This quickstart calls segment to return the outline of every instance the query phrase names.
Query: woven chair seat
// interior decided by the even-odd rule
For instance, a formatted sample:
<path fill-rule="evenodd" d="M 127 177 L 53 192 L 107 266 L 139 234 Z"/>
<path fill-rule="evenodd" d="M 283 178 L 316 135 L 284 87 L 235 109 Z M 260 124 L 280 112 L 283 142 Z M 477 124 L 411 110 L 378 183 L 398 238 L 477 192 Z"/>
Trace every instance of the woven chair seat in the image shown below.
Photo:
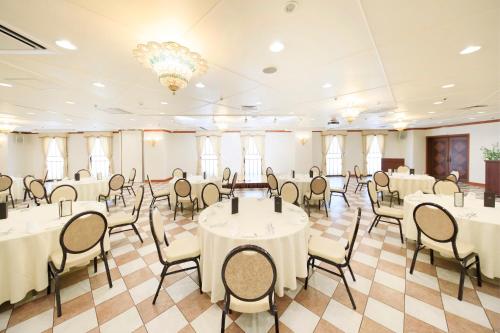
<path fill-rule="evenodd" d="M 119 212 L 115 214 L 113 214 L 107 218 L 108 223 L 108 227 L 113 227 L 117 225 L 123 224 L 132 223 L 135 221 L 135 217 L 129 213 Z"/>
<path fill-rule="evenodd" d="M 166 262 L 171 262 L 185 259 L 198 257 L 200 254 L 200 250 L 199 243 L 197 239 L 193 237 L 189 237 L 185 238 L 179 239 L 173 241 L 168 247 L 162 249 L 165 256 Z"/>
<path fill-rule="evenodd" d="M 246 302 L 238 299 L 230 295 L 230 309 L 237 312 L 244 313 L 256 313 L 265 311 L 269 310 L 269 298 L 265 297 L 259 301 L 251 302 Z"/>
<path fill-rule="evenodd" d="M 346 252 L 345 247 L 338 242 L 334 240 L 319 236 L 314 236 L 310 238 L 308 248 L 309 255 L 317 256 L 331 261 L 338 264 L 342 264 L 345 262 Z"/>
<path fill-rule="evenodd" d="M 395 218 L 402 219 L 404 215 L 404 211 L 401 209 L 383 206 L 379 207 L 381 208 L 375 208 L 376 214 L 386 216 Z"/>
<path fill-rule="evenodd" d="M 98 244 L 88 251 L 78 254 L 74 254 L 68 253 L 65 265 L 65 271 L 69 270 L 70 268 L 75 267 L 85 266 L 95 257 L 100 256 L 100 245 Z M 50 255 L 50 260 L 54 263 L 56 267 L 60 267 L 61 265 L 63 255 L 61 251 L 57 251 Z"/>
<path fill-rule="evenodd" d="M 422 236 L 422 244 L 425 246 L 438 252 L 442 255 L 446 257 L 455 257 L 454 254 L 451 242 L 443 243 L 434 241 L 428 237 Z M 474 245 L 464 242 L 458 242 L 458 240 L 456 244 L 458 253 L 461 258 L 465 257 L 474 251 Z"/>

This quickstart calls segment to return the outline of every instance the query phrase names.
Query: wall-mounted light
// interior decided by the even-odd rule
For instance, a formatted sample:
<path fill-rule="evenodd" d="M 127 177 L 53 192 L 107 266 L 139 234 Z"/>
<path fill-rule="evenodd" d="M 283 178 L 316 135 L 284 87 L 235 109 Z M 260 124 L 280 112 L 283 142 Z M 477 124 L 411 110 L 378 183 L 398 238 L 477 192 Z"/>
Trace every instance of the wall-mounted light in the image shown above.
<path fill-rule="evenodd" d="M 301 145 L 305 145 L 309 140 L 311 136 L 309 132 L 297 132 L 295 135 L 297 139 L 301 144 Z"/>
<path fill-rule="evenodd" d="M 144 141 L 150 144 L 151 144 L 152 147 L 155 147 L 158 142 L 162 140 L 162 137 L 160 133 L 156 132 L 145 132 L 144 135 Z"/>

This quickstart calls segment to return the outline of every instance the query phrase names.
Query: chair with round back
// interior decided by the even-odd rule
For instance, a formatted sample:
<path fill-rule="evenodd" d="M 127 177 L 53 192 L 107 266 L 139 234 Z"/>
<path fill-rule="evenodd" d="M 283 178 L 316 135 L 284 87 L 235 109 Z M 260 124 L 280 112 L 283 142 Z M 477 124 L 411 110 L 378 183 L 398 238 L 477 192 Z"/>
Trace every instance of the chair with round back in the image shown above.
<path fill-rule="evenodd" d="M 123 189 L 126 189 L 129 195 L 131 194 L 131 190 L 134 195 L 135 195 L 135 192 L 133 186 L 135 181 L 136 173 L 136 169 L 134 168 L 132 168 L 130 173 L 128 182 L 124 184 Z"/>
<path fill-rule="evenodd" d="M 36 180 L 31 181 L 30 186 L 30 191 L 32 195 L 36 205 L 38 206 L 40 205 L 40 201 L 45 199 L 47 203 L 48 202 L 47 193 L 45 188 L 43 184 L 40 180 Z"/>
<path fill-rule="evenodd" d="M 445 179 L 452 181 L 455 183 L 459 182 L 458 181 L 457 177 L 453 174 L 449 174 Z"/>
<path fill-rule="evenodd" d="M 172 172 L 172 177 L 177 178 L 183 178 L 184 172 L 181 168 L 175 168 Z"/>
<path fill-rule="evenodd" d="M 349 171 L 346 171 L 346 175 L 344 177 L 344 183 L 342 188 L 330 188 L 329 208 L 331 204 L 332 195 L 338 195 L 336 196 L 342 195 L 342 196 L 348 207 L 350 207 L 350 205 L 347 199 L 346 195 L 348 188 L 348 187 L 350 180 L 351 175 Z"/>
<path fill-rule="evenodd" d="M 197 268 L 200 295 L 202 292 L 202 284 L 199 261 L 200 255 L 200 248 L 197 236 L 191 237 L 185 237 L 169 242 L 165 233 L 164 221 L 167 218 L 163 218 L 160 212 L 156 207 L 152 206 L 149 210 L 150 229 L 154 240 L 160 262 L 163 266 L 161 273 L 161 278 L 157 290 L 153 299 L 152 303 L 155 304 L 157 298 L 165 277 L 169 275 Z M 168 269 L 177 265 L 187 263 L 189 262 L 194 262 L 196 266 L 188 267 L 183 266 L 183 268 L 169 272 Z"/>
<path fill-rule="evenodd" d="M 461 192 L 461 191 L 457 183 L 451 180 L 445 179 L 443 180 L 439 180 L 435 182 L 433 186 L 433 190 L 434 194 L 448 195 L 452 195 L 457 192 Z"/>
<path fill-rule="evenodd" d="M 412 261 L 410 270 L 410 274 L 413 274 L 418 252 L 425 247 L 429 248 L 430 252 L 430 262 L 434 265 L 434 251 L 437 251 L 445 257 L 454 258 L 459 262 L 461 271 L 459 286 L 458 299 L 462 300 L 465 275 L 468 274 L 467 269 L 475 264 L 478 283 L 478 287 L 482 285 L 480 266 L 480 260 L 478 254 L 474 252 L 474 247 L 472 244 L 457 241 L 458 229 L 458 225 L 454 217 L 443 207 L 437 204 L 424 202 L 416 206 L 413 212 L 413 217 L 417 230 L 417 242 Z M 468 262 L 474 258 L 473 262 Z"/>
<path fill-rule="evenodd" d="M 283 183 L 280 190 L 280 197 L 285 201 L 293 204 L 298 206 L 299 205 L 298 201 L 299 197 L 299 190 L 296 184 L 290 181 L 286 181 L 288 182 Z"/>
<path fill-rule="evenodd" d="M 321 176 L 321 171 L 319 167 L 318 166 L 315 166 L 311 167 L 310 171 L 312 171 L 313 178 L 316 177 Z"/>
<path fill-rule="evenodd" d="M 401 209 L 390 207 L 385 206 L 381 206 L 379 202 L 375 182 L 371 180 L 367 183 L 369 197 L 371 202 L 372 210 L 375 215 L 375 217 L 369 229 L 368 233 L 370 233 L 373 227 L 377 226 L 380 221 L 396 225 L 400 226 L 399 227 L 401 242 L 404 243 L 404 240 L 402 231 L 401 220 L 403 219 L 404 211 Z M 382 218 L 388 218 L 392 220 L 382 220 Z"/>
<path fill-rule="evenodd" d="M 222 184 L 223 187 L 228 187 L 230 184 L 230 179 L 231 171 L 229 167 L 225 167 L 223 171 Z"/>
<path fill-rule="evenodd" d="M 222 280 L 225 290 L 224 302 L 222 312 L 221 331 L 224 331 L 226 316 L 231 310 L 242 313 L 257 313 L 267 311 L 274 315 L 275 325 L 275 331 L 279 333 L 278 313 L 276 303 L 276 298 L 274 290 L 277 278 L 277 272 L 275 264 L 271 256 L 267 251 L 260 247 L 255 245 L 243 245 L 235 248 L 229 252 L 224 261 L 222 268 Z"/>
<path fill-rule="evenodd" d="M 35 180 L 35 177 L 31 175 L 28 175 L 23 178 L 24 192 L 23 202 L 26 201 L 26 198 L 31 199 L 32 199 L 32 196 L 30 190 L 30 185 L 31 181 Z"/>
<path fill-rule="evenodd" d="M 279 194 L 278 183 L 277 179 L 275 175 L 271 173 L 267 175 L 268 189 L 268 193 L 270 198 L 274 196 L 278 196 Z"/>
<path fill-rule="evenodd" d="M 12 207 L 15 208 L 14 199 L 12 195 L 11 186 L 12 188 L 13 181 L 11 177 L 7 175 L 0 175 L 0 198 L 5 197 L 5 202 L 9 202 L 8 201 L 9 196 L 11 200 Z"/>
<path fill-rule="evenodd" d="M 135 224 L 138 221 L 143 200 L 144 196 L 144 187 L 142 184 L 138 189 L 135 199 L 133 209 L 131 213 L 126 213 L 122 211 L 117 213 L 112 214 L 108 219 L 108 226 L 110 235 L 115 233 L 133 230 L 141 242 L 143 244 L 143 240 Z M 127 226 L 131 226 L 127 230 L 122 228 Z M 112 230 L 118 228 L 119 230 L 112 232 Z"/>
<path fill-rule="evenodd" d="M 318 210 L 321 210 L 321 203 L 323 202 L 327 218 L 328 216 L 328 212 L 326 202 L 326 192 L 327 184 L 326 179 L 320 176 L 317 176 L 311 180 L 310 185 L 310 191 L 304 194 L 303 199 L 304 204 L 306 204 L 308 210 L 308 214 L 310 217 L 310 205 L 316 201 L 318 202 Z"/>
<path fill-rule="evenodd" d="M 213 183 L 207 183 L 203 188 L 201 194 L 202 201 L 205 208 L 214 204 L 220 201 L 221 197 L 219 189 L 217 185 Z"/>
<path fill-rule="evenodd" d="M 382 194 L 382 202 L 384 199 L 384 195 L 390 197 L 390 207 L 392 207 L 393 198 L 397 197 L 398 203 L 399 204 L 400 203 L 400 199 L 399 192 L 396 190 L 392 190 L 390 186 L 390 178 L 385 172 L 381 171 L 377 171 L 373 176 L 373 180 L 375 183 L 377 192 L 381 192 Z"/>
<path fill-rule="evenodd" d="M 60 317 L 62 313 L 61 309 L 60 288 L 60 275 L 67 271 L 71 268 L 86 265 L 93 259 L 94 263 L 94 271 L 97 272 L 97 257 L 100 256 L 104 262 L 108 283 L 110 288 L 113 286 L 104 247 L 104 239 L 107 228 L 107 221 L 104 215 L 95 211 L 86 211 L 73 216 L 64 226 L 60 234 L 59 241 L 61 249 L 51 254 L 48 263 L 48 284 L 47 293 L 50 293 L 51 281 L 53 279 L 55 283 L 55 287 L 57 310 L 57 316 Z"/>
<path fill-rule="evenodd" d="M 116 207 L 117 204 L 117 198 L 121 198 L 125 208 L 126 205 L 123 194 L 123 186 L 125 182 L 124 176 L 120 174 L 115 174 L 110 178 L 108 186 L 108 193 L 98 195 L 98 201 L 104 200 L 105 202 L 107 211 L 109 212 L 108 201 L 114 198 L 114 203 Z"/>
<path fill-rule="evenodd" d="M 60 201 L 66 200 L 70 200 L 74 202 L 77 201 L 78 195 L 77 190 L 72 186 L 68 184 L 65 184 L 58 186 L 52 190 L 49 199 L 50 204 L 57 203 Z"/>
<path fill-rule="evenodd" d="M 77 174 L 81 175 L 80 176 L 80 178 L 87 178 L 91 177 L 91 172 L 89 170 L 85 169 L 81 169 L 77 171 Z"/>
<path fill-rule="evenodd" d="M 354 168 L 354 172 L 357 183 L 357 185 L 355 189 L 355 194 L 358 190 L 362 191 L 363 187 L 363 186 L 367 185 L 367 181 L 361 171 L 361 170 L 358 165 L 355 165 Z"/>
<path fill-rule="evenodd" d="M 348 229 L 348 241 L 346 246 L 337 241 L 321 236 L 313 236 L 309 239 L 308 248 L 309 257 L 307 263 L 308 274 L 305 281 L 305 289 L 307 289 L 309 276 L 309 267 L 311 267 L 313 272 L 315 267 L 342 278 L 353 308 L 356 309 L 356 305 L 349 288 L 343 270 L 347 266 L 354 281 L 356 281 L 354 274 L 350 265 L 350 260 L 354 247 L 359 228 L 361 215 L 361 208 L 357 208 L 356 214 L 354 214 L 353 219 Z M 315 265 L 315 261 L 316 259 L 334 266 L 338 269 L 339 273 L 329 270 L 321 265 Z"/>
<path fill-rule="evenodd" d="M 404 166 L 399 166 L 396 171 L 397 173 L 406 174 L 410 174 L 410 168 L 408 166 L 402 165 Z"/>
<path fill-rule="evenodd" d="M 458 172 L 460 171 L 454 170 L 453 170 L 449 173 L 455 176 L 457 181 L 455 182 L 458 182 L 460 173 Z"/>
<path fill-rule="evenodd" d="M 273 169 L 271 167 L 267 167 L 265 172 L 266 176 L 266 177 L 270 174 L 274 174 Z"/>
<path fill-rule="evenodd" d="M 224 188 L 220 189 L 221 198 L 225 196 L 229 199 L 232 197 L 234 197 L 234 191 L 236 187 L 237 178 L 238 174 L 236 171 L 233 175 L 232 183 L 230 188 Z"/>
<path fill-rule="evenodd" d="M 149 207 L 154 206 L 154 205 L 156 201 L 164 200 L 168 200 L 169 209 L 171 209 L 170 194 L 170 190 L 166 189 L 158 191 L 153 190 L 152 183 L 149 177 L 149 175 L 147 175 L 147 180 L 150 191 L 151 192 L 152 200 Z"/>
<path fill-rule="evenodd" d="M 192 207 L 192 219 L 194 219 L 194 214 L 195 206 L 197 211 L 199 211 L 199 202 L 197 197 L 191 193 L 192 187 L 190 183 L 187 179 L 181 178 L 175 182 L 174 186 L 174 190 L 176 195 L 176 199 L 174 211 L 174 221 L 176 218 L 177 209 L 180 205 L 181 211 L 183 214 L 184 205 Z"/>

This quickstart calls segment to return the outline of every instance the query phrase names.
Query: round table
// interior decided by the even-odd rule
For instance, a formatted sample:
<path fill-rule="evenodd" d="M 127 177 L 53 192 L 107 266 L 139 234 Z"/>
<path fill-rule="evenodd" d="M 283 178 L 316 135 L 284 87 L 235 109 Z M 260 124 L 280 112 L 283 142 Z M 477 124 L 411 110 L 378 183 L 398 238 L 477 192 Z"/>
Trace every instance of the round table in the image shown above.
<path fill-rule="evenodd" d="M 46 288 L 48 284 L 47 277 L 47 265 L 50 254 L 60 250 L 59 235 L 64 225 L 72 216 L 59 218 L 59 204 L 54 204 L 9 211 L 7 220 L 0 220 L 0 304 L 6 301 L 13 303 L 21 301 L 30 290 L 40 291 Z M 104 203 L 78 201 L 73 203 L 72 213 L 76 215 L 81 212 L 92 210 L 100 212 L 106 215 L 106 211 Z M 106 232 L 105 249 L 109 250 L 109 237 Z"/>
<path fill-rule="evenodd" d="M 108 193 L 109 179 L 98 180 L 92 177 L 86 177 L 78 181 L 74 180 L 64 180 L 51 183 L 53 184 L 48 183 L 48 196 L 50 195 L 49 193 L 56 187 L 62 185 L 70 185 L 74 187 L 77 191 L 78 195 L 78 201 L 97 201 L 99 195 Z"/>
<path fill-rule="evenodd" d="M 432 192 L 432 188 L 435 182 L 435 178 L 431 176 L 425 175 L 413 175 L 398 173 L 394 173 L 389 176 L 390 180 L 390 186 L 391 190 L 399 192 L 401 200 L 408 195 L 412 194 L 418 191 L 427 192 Z"/>
<path fill-rule="evenodd" d="M 415 223 L 413 217 L 414 208 L 420 203 L 425 202 L 430 202 L 438 204 L 442 206 L 446 209 L 455 217 L 459 229 L 457 239 L 474 245 L 475 252 L 479 254 L 481 262 L 481 270 L 484 275 L 490 278 L 500 277 L 500 240 L 500 208 L 497 203 L 496 208 L 484 207 L 483 199 L 476 199 L 472 192 L 464 198 L 464 207 L 454 207 L 454 197 L 445 195 L 423 194 L 417 194 L 409 195 L 405 198 L 404 207 L 403 232 L 409 239 L 416 240 L 417 234 Z"/>
<path fill-rule="evenodd" d="M 213 183 L 217 185 L 220 191 L 222 187 L 222 183 L 221 179 L 217 178 L 210 178 L 204 179 L 203 176 L 193 175 L 195 176 L 188 176 L 187 179 L 191 185 L 191 195 L 197 197 L 199 201 L 199 208 L 203 207 L 203 201 L 201 197 L 201 193 L 204 186 L 209 183 Z M 169 184 L 170 192 L 170 198 L 172 207 L 175 207 L 176 201 L 176 196 L 174 188 L 175 182 L 180 178 L 175 177 L 170 180 Z"/>
<path fill-rule="evenodd" d="M 231 201 L 227 200 L 209 207 L 200 214 L 198 233 L 201 251 L 201 270 L 204 292 L 211 292 L 211 301 L 216 302 L 224 298 L 225 290 L 221 278 L 221 269 L 226 256 L 235 247 L 246 244 L 253 244 L 261 247 L 268 251 L 272 257 L 277 269 L 276 293 L 281 297 L 284 293 L 284 288 L 288 288 L 293 290 L 297 288 L 296 277 L 307 277 L 306 263 L 308 256 L 309 219 L 306 213 L 301 208 L 283 201 L 282 213 L 274 212 L 274 199 L 239 198 L 239 213 L 231 215 Z"/>
<path fill-rule="evenodd" d="M 301 174 L 296 174 L 294 179 L 289 175 L 281 175 L 277 176 L 278 184 L 278 189 L 281 189 L 281 187 L 285 182 L 290 181 L 296 184 L 298 188 L 299 192 L 299 200 L 298 198 L 299 203 L 303 203 L 303 197 L 305 193 L 310 192 L 310 184 L 313 178 L 310 178 L 309 175 Z M 329 180 L 325 177 L 326 182 L 327 186 L 325 192 L 325 197 L 327 201 L 330 195 L 330 191 Z"/>

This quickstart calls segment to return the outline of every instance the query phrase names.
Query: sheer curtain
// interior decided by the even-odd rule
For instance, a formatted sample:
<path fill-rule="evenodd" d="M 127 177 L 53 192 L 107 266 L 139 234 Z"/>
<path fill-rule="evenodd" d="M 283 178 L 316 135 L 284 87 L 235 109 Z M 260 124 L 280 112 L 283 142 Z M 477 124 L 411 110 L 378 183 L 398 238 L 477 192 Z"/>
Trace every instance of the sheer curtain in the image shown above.
<path fill-rule="evenodd" d="M 345 162 L 345 153 L 344 136 L 342 135 L 336 135 L 337 140 L 340 152 L 341 152 L 341 173 L 344 174 L 346 173 Z M 326 172 L 326 169 L 325 170 Z"/>
<path fill-rule="evenodd" d="M 261 173 L 264 174 L 265 166 L 265 136 L 261 135 L 256 135 L 258 136 L 253 136 L 253 139 L 255 143 L 257 149 L 261 158 Z"/>
<path fill-rule="evenodd" d="M 43 137 L 42 140 L 42 150 L 44 157 L 44 163 L 45 167 L 44 168 L 43 175 L 45 175 L 47 173 L 48 169 L 47 160 L 48 152 L 51 140 L 54 138 L 50 137 Z M 43 176 L 42 177 L 43 179 Z"/>
<path fill-rule="evenodd" d="M 327 163 L 327 155 L 331 145 L 333 136 L 331 135 L 323 135 L 322 140 L 322 165 L 321 167 L 324 173 L 326 173 Z"/>
<path fill-rule="evenodd" d="M 370 151 L 375 135 L 364 135 L 363 137 L 364 145 L 363 143 L 364 153 L 363 151 L 364 159 L 364 167 L 363 174 L 367 174 L 368 166 L 368 154 Z"/>
<path fill-rule="evenodd" d="M 383 135 L 376 135 L 380 153 L 381 153 L 382 157 L 384 156 L 385 143 L 384 138 L 385 140 L 385 136 Z"/>
<path fill-rule="evenodd" d="M 200 136 L 196 136 L 196 143 L 197 155 L 197 159 L 196 174 L 198 174 L 198 175 L 202 173 L 202 160 L 203 148 L 205 141 L 205 140 L 209 139 L 205 136 L 204 136 L 198 135 Z"/>
<path fill-rule="evenodd" d="M 221 137 L 219 136 L 211 136 L 207 138 L 209 139 L 211 143 L 215 154 L 217 158 L 217 175 L 220 175 L 222 172 L 221 150 L 221 146 L 220 141 L 221 143 Z"/>
<path fill-rule="evenodd" d="M 240 133 L 241 149 L 241 153 L 240 172 L 239 179 L 244 181 L 245 177 L 245 158 L 246 152 L 249 148 L 250 135 L 241 135 Z"/>
<path fill-rule="evenodd" d="M 63 178 L 67 176 L 68 161 L 67 142 L 67 138 L 63 137 L 57 137 L 55 138 L 54 138 L 57 145 L 59 151 L 61 155 L 64 160 L 63 173 Z"/>
<path fill-rule="evenodd" d="M 96 139 L 96 137 L 92 136 L 88 136 L 87 139 L 87 156 L 88 166 L 88 170 L 91 171 L 91 168 L 90 157 L 92 153 Z"/>
<path fill-rule="evenodd" d="M 109 162 L 109 171 L 111 175 L 113 173 L 112 160 L 112 150 L 113 152 L 112 145 L 112 137 L 107 137 L 101 136 L 100 139 L 104 154 L 107 158 Z"/>

